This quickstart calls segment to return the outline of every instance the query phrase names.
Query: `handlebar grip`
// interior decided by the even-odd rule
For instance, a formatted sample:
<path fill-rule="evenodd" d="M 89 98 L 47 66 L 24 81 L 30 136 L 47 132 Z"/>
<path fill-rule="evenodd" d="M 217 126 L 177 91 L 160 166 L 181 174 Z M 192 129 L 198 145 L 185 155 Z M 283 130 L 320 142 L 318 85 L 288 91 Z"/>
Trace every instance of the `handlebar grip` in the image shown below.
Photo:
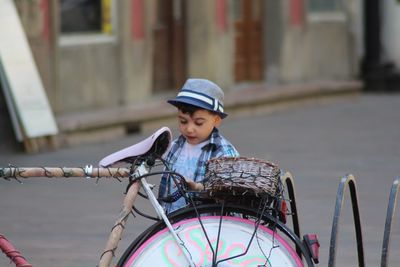
<path fill-rule="evenodd" d="M 17 267 L 31 267 L 33 266 L 26 261 L 26 260 L 18 250 L 12 245 L 10 241 L 0 234 L 0 248 L 6 255 L 16 266 Z"/>

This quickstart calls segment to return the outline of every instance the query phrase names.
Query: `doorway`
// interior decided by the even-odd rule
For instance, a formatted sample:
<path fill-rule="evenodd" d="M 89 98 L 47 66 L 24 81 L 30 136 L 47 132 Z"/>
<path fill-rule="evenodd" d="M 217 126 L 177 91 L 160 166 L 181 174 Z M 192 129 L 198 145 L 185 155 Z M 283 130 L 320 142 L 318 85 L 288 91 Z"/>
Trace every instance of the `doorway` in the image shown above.
<path fill-rule="evenodd" d="M 186 79 L 186 36 L 185 31 L 186 27 L 185 22 L 185 14 L 186 0 L 157 0 L 157 20 L 153 31 L 154 39 L 153 70 L 153 87 L 155 92 L 159 92 L 171 90 L 175 90 L 181 87 Z"/>
<path fill-rule="evenodd" d="M 235 49 L 234 67 L 235 73 L 235 81 L 257 81 L 263 79 L 264 54 L 263 53 L 263 35 L 262 20 L 263 0 L 235 0 L 234 5 Z"/>

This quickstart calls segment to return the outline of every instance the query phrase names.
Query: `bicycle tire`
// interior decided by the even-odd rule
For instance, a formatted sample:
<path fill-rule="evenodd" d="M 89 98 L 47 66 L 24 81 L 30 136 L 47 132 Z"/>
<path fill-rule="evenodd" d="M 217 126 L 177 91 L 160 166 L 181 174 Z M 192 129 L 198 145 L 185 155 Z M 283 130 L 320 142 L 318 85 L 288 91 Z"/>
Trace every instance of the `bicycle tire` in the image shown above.
<path fill-rule="evenodd" d="M 280 236 L 280 233 L 287 237 L 293 242 L 294 246 L 298 247 L 302 253 L 308 266 L 314 266 L 308 252 L 299 239 L 288 227 L 269 214 L 264 214 L 261 218 L 265 225 L 273 226 L 280 231 L 275 233 L 272 235 L 278 239 L 285 249 L 287 253 L 289 253 L 296 265 L 288 265 L 291 266 L 303 266 L 301 260 L 301 256 L 297 255 L 285 239 Z M 220 218 L 221 210 L 221 205 L 217 204 L 210 204 L 206 205 L 201 205 L 197 207 L 186 208 L 172 213 L 168 216 L 170 221 L 175 227 L 185 225 L 196 222 L 197 215 L 196 210 L 201 215 L 202 221 L 204 215 L 208 215 L 209 220 L 214 220 Z M 150 227 L 137 238 L 130 245 L 123 254 L 116 266 L 118 267 L 129 266 L 128 263 L 132 263 L 132 257 L 137 257 L 134 255 L 139 249 L 142 250 L 144 244 L 148 245 L 150 239 L 155 238 L 161 231 L 168 232 L 163 221 L 159 221 Z M 244 218 L 237 224 L 246 224 L 250 222 L 254 222 L 256 218 L 260 217 L 256 210 L 246 207 L 234 205 L 227 205 L 224 209 L 225 222 L 226 221 L 232 225 L 232 221 L 238 222 L 238 217 Z M 264 232 L 270 231 L 269 227 L 261 226 Z M 218 217 L 214 215 L 218 213 Z M 270 236 L 273 232 L 269 232 Z M 229 217 L 233 215 L 234 213 L 234 217 Z M 213 215 L 215 219 L 211 218 Z M 197 225 L 199 224 L 197 220 Z"/>

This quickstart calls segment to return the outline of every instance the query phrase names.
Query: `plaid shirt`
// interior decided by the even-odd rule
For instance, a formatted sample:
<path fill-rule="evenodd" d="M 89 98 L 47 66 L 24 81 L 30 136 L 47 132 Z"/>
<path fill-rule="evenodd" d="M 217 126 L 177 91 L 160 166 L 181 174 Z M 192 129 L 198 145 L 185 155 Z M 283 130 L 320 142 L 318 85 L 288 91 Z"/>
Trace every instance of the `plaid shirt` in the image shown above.
<path fill-rule="evenodd" d="M 202 151 L 197 163 L 197 168 L 195 172 L 194 177 L 190 177 L 196 182 L 202 182 L 204 178 L 207 161 L 213 158 L 224 157 L 237 157 L 239 154 L 232 144 L 219 134 L 218 129 L 214 128 L 209 139 L 209 143 L 202 148 Z M 165 159 L 168 165 L 169 169 L 179 173 L 179 169 L 176 169 L 175 163 L 179 157 L 186 140 L 182 135 L 173 141 L 171 148 Z M 165 197 L 167 194 L 174 193 L 171 191 L 172 187 L 170 175 L 166 174 L 162 176 L 159 189 L 159 197 Z M 161 203 L 169 214 L 171 211 L 181 208 L 185 205 L 182 197 L 178 201 L 171 203 Z"/>

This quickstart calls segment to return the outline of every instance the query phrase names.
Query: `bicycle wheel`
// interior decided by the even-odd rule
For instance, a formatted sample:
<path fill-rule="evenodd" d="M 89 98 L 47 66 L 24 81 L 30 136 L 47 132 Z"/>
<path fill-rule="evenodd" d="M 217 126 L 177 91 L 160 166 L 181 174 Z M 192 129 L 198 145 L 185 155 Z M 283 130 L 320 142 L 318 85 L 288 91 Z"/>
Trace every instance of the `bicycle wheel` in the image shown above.
<path fill-rule="evenodd" d="M 302 261 L 293 248 L 279 233 L 265 226 L 271 222 L 298 245 L 302 246 L 301 242 L 283 225 L 268 215 L 263 216 L 263 225 L 256 225 L 257 211 L 238 206 L 228 206 L 224 208 L 223 216 L 218 215 L 221 211 L 221 205 L 205 205 L 194 208 L 190 208 L 171 214 L 170 220 L 194 262 L 198 266 L 214 266 L 294 266 L 298 267 L 303 265 Z M 171 237 L 163 222 L 159 222 L 152 226 L 134 241 L 121 258 L 117 266 L 188 266 L 188 263 L 181 250 Z M 201 224 L 196 215 L 201 214 Z M 307 253 L 303 247 L 303 254 Z M 244 254 L 238 258 L 234 256 Z M 235 217 L 229 216 L 234 213 Z M 218 249 L 215 248 L 218 242 Z"/>

